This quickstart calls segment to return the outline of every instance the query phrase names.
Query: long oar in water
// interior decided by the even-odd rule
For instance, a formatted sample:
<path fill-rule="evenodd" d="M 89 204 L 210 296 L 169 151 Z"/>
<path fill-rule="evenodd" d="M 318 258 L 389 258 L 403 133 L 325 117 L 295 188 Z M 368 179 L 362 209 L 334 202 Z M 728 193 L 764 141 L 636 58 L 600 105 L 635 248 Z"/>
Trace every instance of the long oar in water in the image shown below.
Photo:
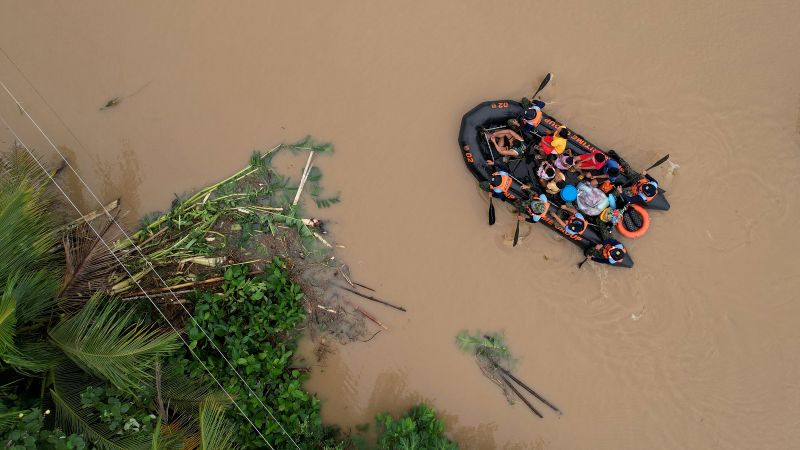
<path fill-rule="evenodd" d="M 536 96 L 537 95 L 542 91 L 551 80 L 552 78 L 552 74 L 548 73 L 544 78 L 536 91 L 531 97 L 531 102 L 533 101 Z"/>
<path fill-rule="evenodd" d="M 490 201 L 488 215 L 488 222 L 490 226 L 494 224 L 496 220 L 495 213 L 495 209 L 493 205 L 493 196 L 491 190 L 491 186 L 489 187 L 490 191 Z"/>
<path fill-rule="evenodd" d="M 519 217 L 519 214 L 521 214 L 521 203 L 519 203 L 518 205 L 517 203 L 518 214 L 515 232 L 512 246 L 516 246 L 518 244 L 520 231 L 520 223 L 521 221 Z"/>
<path fill-rule="evenodd" d="M 579 269 L 588 261 L 589 257 L 587 255 L 584 260 L 579 263 L 578 262 L 577 268 Z"/>
<path fill-rule="evenodd" d="M 670 156 L 668 153 L 667 155 L 666 155 L 660 159 L 655 163 L 646 169 L 646 171 L 648 171 L 654 168 L 659 166 L 668 160 Z"/>

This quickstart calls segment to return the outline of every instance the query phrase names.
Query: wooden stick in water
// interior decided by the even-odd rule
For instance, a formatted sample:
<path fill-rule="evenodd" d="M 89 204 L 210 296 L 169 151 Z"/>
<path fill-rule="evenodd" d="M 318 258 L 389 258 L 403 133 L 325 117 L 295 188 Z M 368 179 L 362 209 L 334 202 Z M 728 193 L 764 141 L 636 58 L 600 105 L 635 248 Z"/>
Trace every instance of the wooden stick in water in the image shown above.
<path fill-rule="evenodd" d="M 375 302 L 380 303 L 398 310 L 405 312 L 408 311 L 404 307 L 398 306 L 378 299 L 374 297 L 363 294 L 355 290 L 348 287 L 337 284 L 334 284 L 335 286 L 361 297 Z"/>
<path fill-rule="evenodd" d="M 295 205 L 297 204 L 301 195 L 302 190 L 307 179 L 310 171 L 311 161 L 315 152 L 309 152 L 309 156 L 301 178 L 301 181 L 299 186 L 295 197 L 292 204 Z"/>
<path fill-rule="evenodd" d="M 495 365 L 503 374 L 507 376 L 518 384 L 535 397 L 541 401 L 552 409 L 560 415 L 563 414 L 559 409 L 538 394 L 532 389 L 508 371 L 496 364 Z"/>
<path fill-rule="evenodd" d="M 347 304 L 354 308 L 357 311 L 367 318 L 375 323 L 383 329 L 388 331 L 388 327 L 387 327 L 374 317 L 362 309 L 348 301 Z"/>
<path fill-rule="evenodd" d="M 503 374 L 501 374 L 500 377 L 503 382 L 528 406 L 531 411 L 535 413 L 538 417 L 543 418 L 543 415 L 519 392 Z"/>

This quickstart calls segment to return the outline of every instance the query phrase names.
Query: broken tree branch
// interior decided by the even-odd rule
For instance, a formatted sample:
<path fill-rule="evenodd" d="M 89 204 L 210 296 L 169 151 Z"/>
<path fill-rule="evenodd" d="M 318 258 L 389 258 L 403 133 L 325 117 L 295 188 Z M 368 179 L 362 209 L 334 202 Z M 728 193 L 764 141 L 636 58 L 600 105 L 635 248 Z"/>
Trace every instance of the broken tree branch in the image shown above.
<path fill-rule="evenodd" d="M 351 288 L 334 283 L 335 286 L 352 293 L 358 296 L 375 302 L 380 303 L 398 310 L 405 312 L 408 311 L 404 307 L 398 306 L 378 299 L 374 297 L 363 294 Z"/>

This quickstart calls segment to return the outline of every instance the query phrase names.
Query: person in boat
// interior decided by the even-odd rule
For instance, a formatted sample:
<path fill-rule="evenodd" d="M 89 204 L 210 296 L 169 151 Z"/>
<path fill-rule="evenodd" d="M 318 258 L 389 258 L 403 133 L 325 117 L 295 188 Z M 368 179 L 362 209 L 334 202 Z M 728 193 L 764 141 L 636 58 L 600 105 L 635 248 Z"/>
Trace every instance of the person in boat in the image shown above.
<path fill-rule="evenodd" d="M 576 163 L 575 159 L 572 155 L 568 154 L 568 151 L 561 155 L 558 155 L 554 163 L 556 168 L 562 171 L 570 171 L 574 168 Z"/>
<path fill-rule="evenodd" d="M 526 208 L 527 216 L 525 220 L 531 223 L 535 223 L 548 213 L 551 204 L 545 194 L 535 194 Z"/>
<path fill-rule="evenodd" d="M 617 189 L 624 202 L 638 204 L 646 204 L 658 195 L 658 184 L 656 180 L 648 175 L 646 171 L 642 171 L 642 177 L 628 187 L 618 187 Z"/>
<path fill-rule="evenodd" d="M 624 260 L 627 251 L 622 243 L 612 238 L 604 239 L 602 243 L 586 249 L 585 256 L 590 258 L 596 262 L 614 265 Z"/>
<path fill-rule="evenodd" d="M 546 155 L 553 153 L 560 155 L 564 153 L 566 149 L 569 132 L 566 127 L 562 125 L 553 132 L 552 134 L 544 136 L 539 144 L 540 150 Z"/>
<path fill-rule="evenodd" d="M 563 227 L 565 232 L 569 235 L 582 235 L 588 226 L 588 222 L 582 213 L 568 206 L 564 205 L 560 208 L 569 212 L 572 213 L 565 222 L 558 214 L 553 215 L 553 218 Z"/>
<path fill-rule="evenodd" d="M 610 206 L 603 210 L 599 216 L 591 222 L 599 232 L 602 240 L 606 240 L 611 239 L 613 228 L 621 217 L 621 211 Z"/>
<path fill-rule="evenodd" d="M 489 191 L 492 196 L 503 201 L 510 200 L 516 200 L 517 198 L 510 190 L 515 180 L 510 174 L 508 167 L 501 163 L 496 163 L 491 160 L 487 160 L 487 165 L 495 167 L 495 172 L 493 172 L 489 180 Z M 530 186 L 525 184 L 520 184 L 520 188 L 524 190 L 530 190 Z"/>
<path fill-rule="evenodd" d="M 521 156 L 524 150 L 524 139 L 516 132 L 510 129 L 504 129 L 489 133 L 488 137 L 494 145 L 496 149 L 502 156 L 514 158 Z"/>
<path fill-rule="evenodd" d="M 559 193 L 566 185 L 565 176 L 561 171 L 556 170 L 556 176 L 551 180 L 544 185 L 545 190 L 547 194 L 555 195 Z"/>
<path fill-rule="evenodd" d="M 598 150 L 593 150 L 589 153 L 577 156 L 577 169 L 588 172 L 591 177 L 591 171 L 597 171 L 602 170 L 609 158 L 602 152 Z"/>

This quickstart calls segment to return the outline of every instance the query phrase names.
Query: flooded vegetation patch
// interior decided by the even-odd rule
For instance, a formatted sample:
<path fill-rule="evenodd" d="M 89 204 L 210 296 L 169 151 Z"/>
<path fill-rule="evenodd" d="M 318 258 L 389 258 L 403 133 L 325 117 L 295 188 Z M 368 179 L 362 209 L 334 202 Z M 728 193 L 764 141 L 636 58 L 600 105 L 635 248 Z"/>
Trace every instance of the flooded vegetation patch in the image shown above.
<path fill-rule="evenodd" d="M 321 173 L 310 165 L 314 154 L 332 152 L 332 146 L 307 139 L 262 153 L 254 153 L 246 167 L 232 176 L 184 198 L 176 198 L 168 212 L 150 215 L 132 235 L 118 225 L 122 210 L 118 200 L 74 220 L 66 219 L 47 177 L 28 154 L 15 150 L 0 161 L 0 377 L 0 438 L 15 448 L 198 448 L 353 448 L 362 442 L 322 423 L 318 400 L 302 388 L 310 370 L 295 355 L 299 337 L 307 331 L 321 342 L 316 356 L 323 359 L 331 340 L 346 343 L 366 337 L 365 317 L 386 329 L 374 316 L 332 292 L 335 285 L 365 299 L 406 311 L 369 294 L 370 288 L 353 282 L 345 265 L 337 261 L 321 220 L 304 217 L 301 199 L 303 186 L 319 208 L 336 204 L 339 196 L 323 196 Z M 381 431 L 378 448 L 396 448 L 399 444 L 419 442 L 439 448 L 455 448 L 442 435 L 443 425 L 424 404 L 397 421 L 384 414 L 377 418 Z M 310 154 L 299 184 L 277 173 L 270 160 L 283 149 Z"/>

